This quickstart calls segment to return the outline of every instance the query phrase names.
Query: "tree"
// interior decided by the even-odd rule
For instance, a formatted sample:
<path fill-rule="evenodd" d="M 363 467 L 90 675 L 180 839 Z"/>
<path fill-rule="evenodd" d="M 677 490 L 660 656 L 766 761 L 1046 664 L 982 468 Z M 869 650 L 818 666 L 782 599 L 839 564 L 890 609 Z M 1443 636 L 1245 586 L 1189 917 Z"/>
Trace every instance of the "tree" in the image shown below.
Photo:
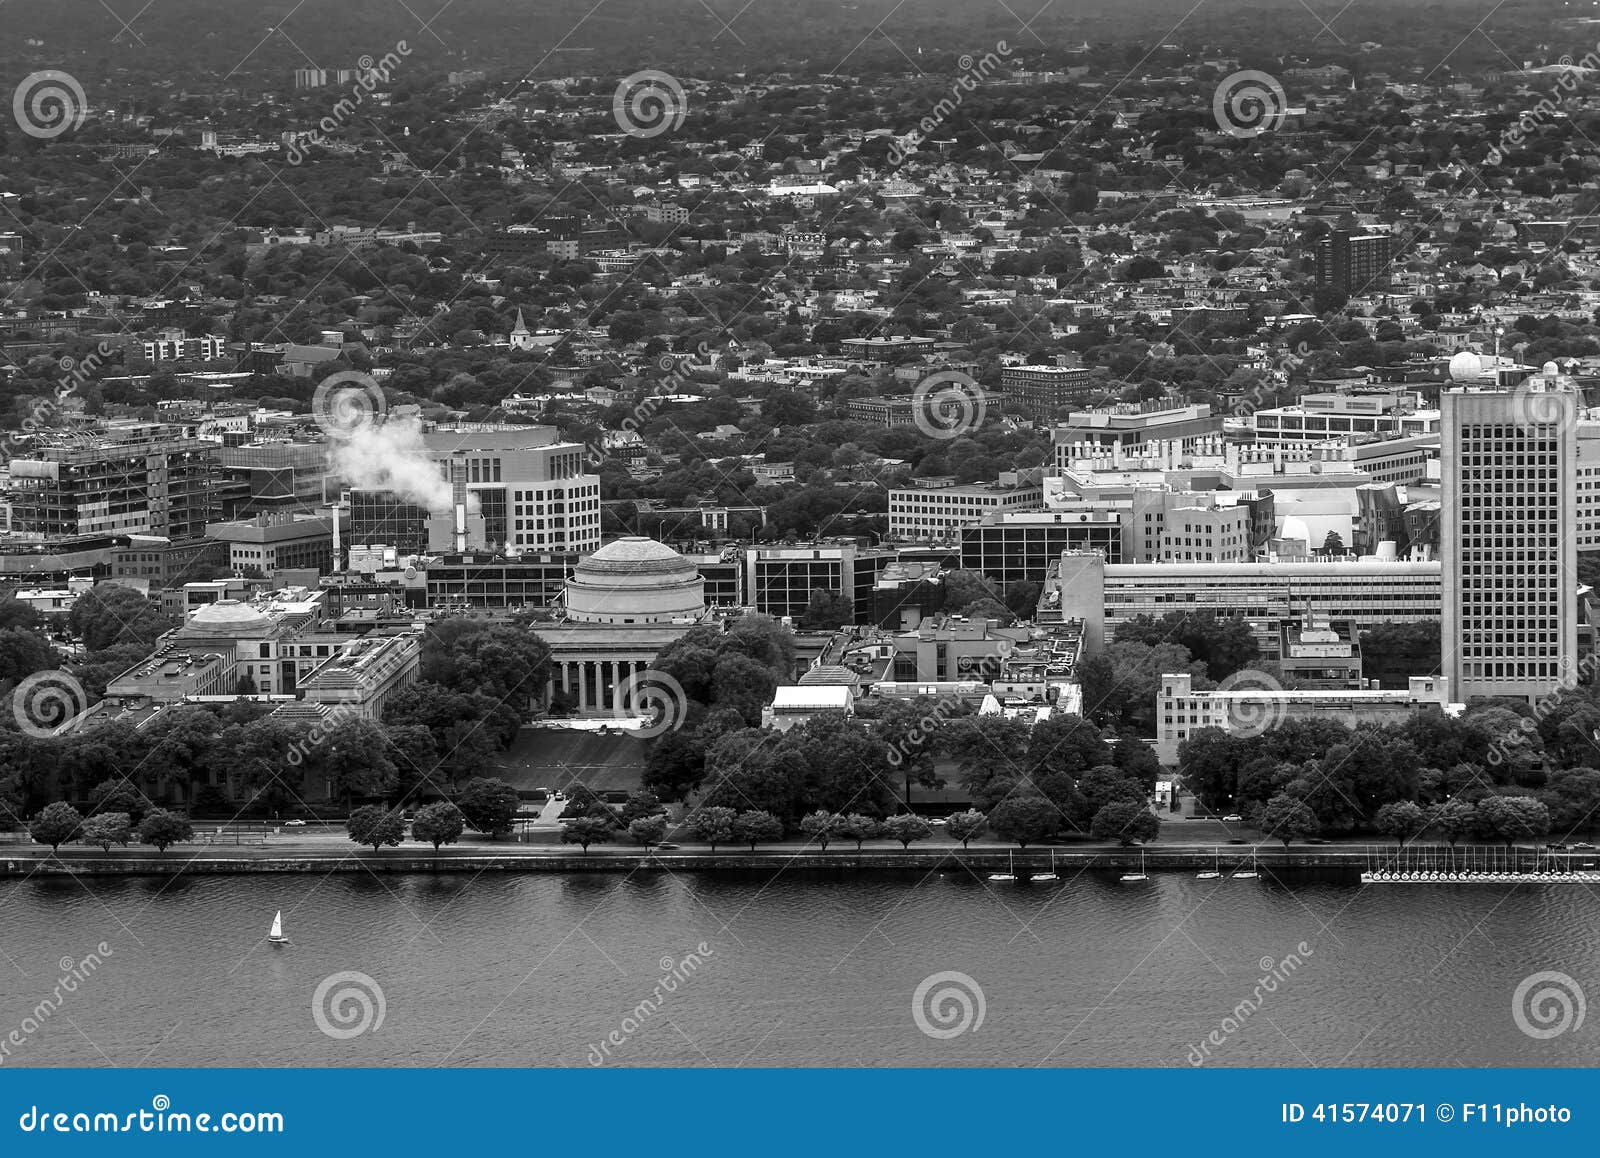
<path fill-rule="evenodd" d="M 880 822 L 875 818 L 858 813 L 851 813 L 844 816 L 838 830 L 841 839 L 855 840 L 858 853 L 860 852 L 863 842 L 878 835 L 881 827 Z"/>
<path fill-rule="evenodd" d="M 441 801 L 422 806 L 416 813 L 412 822 L 412 834 L 415 839 L 432 845 L 436 853 L 442 844 L 455 844 L 464 831 L 466 822 L 463 814 L 456 805 Z"/>
<path fill-rule="evenodd" d="M 730 842 L 736 836 L 735 821 L 738 815 L 737 810 L 727 807 L 713 806 L 699 809 L 689 818 L 687 827 L 691 835 L 696 839 L 710 844 L 712 852 L 716 851 L 717 844 Z"/>
<path fill-rule="evenodd" d="M 655 814 L 634 818 L 628 825 L 628 832 L 633 839 L 648 849 L 664 840 L 668 829 L 668 821 L 665 815 Z"/>
<path fill-rule="evenodd" d="M 186 816 L 158 808 L 150 811 L 139 824 L 138 834 L 141 842 L 155 846 L 162 853 L 171 845 L 192 840 L 194 834 L 193 825 Z"/>
<path fill-rule="evenodd" d="M 1429 813 L 1430 826 L 1439 829 L 1450 845 L 1455 846 L 1462 837 L 1475 831 L 1478 825 L 1477 808 L 1473 803 L 1463 800 L 1449 800 L 1435 806 Z"/>
<path fill-rule="evenodd" d="M 474 830 L 487 835 L 495 835 L 509 831 L 520 804 L 520 799 L 515 788 L 500 779 L 479 777 L 471 780 L 465 785 L 455 802 L 469 826 Z"/>
<path fill-rule="evenodd" d="M 604 819 L 614 819 L 615 814 L 599 794 L 582 781 L 574 781 L 566 787 L 567 801 L 560 815 L 561 819 L 568 820 L 584 817 L 600 817 Z"/>
<path fill-rule="evenodd" d="M 1137 616 L 1119 625 L 1115 633 L 1115 643 L 1141 643 L 1151 647 L 1167 644 L 1180 646 L 1188 650 L 1192 658 L 1205 663 L 1209 677 L 1219 680 L 1256 663 L 1259 655 L 1258 643 L 1249 622 L 1241 616 L 1217 616 L 1214 611 L 1171 611 L 1158 620 L 1146 615 Z"/>
<path fill-rule="evenodd" d="M 1430 823 L 1428 813 L 1414 801 L 1395 801 L 1380 807 L 1374 817 L 1373 824 L 1378 831 L 1395 838 L 1402 847 L 1408 841 L 1427 829 Z"/>
<path fill-rule="evenodd" d="M 131 841 L 133 834 L 132 822 L 126 812 L 99 812 L 83 821 L 79 838 L 83 844 L 98 845 L 107 853 L 112 843 L 125 846 Z"/>
<path fill-rule="evenodd" d="M 1141 801 L 1115 800 L 1102 806 L 1095 814 L 1091 823 L 1091 835 L 1098 840 L 1115 840 L 1124 847 L 1140 842 L 1147 844 L 1152 843 L 1159 834 L 1161 820 Z"/>
<path fill-rule="evenodd" d="M 1545 804 L 1551 815 L 1552 831 L 1565 836 L 1586 829 L 1592 829 L 1600 820 L 1600 772 L 1591 767 L 1574 767 L 1552 773 L 1546 787 L 1537 794 L 1537 798 Z"/>
<path fill-rule="evenodd" d="M 826 851 L 831 838 L 838 834 L 843 818 L 835 813 L 819 809 L 804 816 L 800 822 L 799 828 L 802 833 L 818 842 L 822 850 Z"/>
<path fill-rule="evenodd" d="M 528 707 L 534 694 L 543 692 L 549 674 L 550 652 L 548 645 L 524 624 L 477 619 L 455 618 L 434 622 L 424 639 L 421 679 L 461 693 L 482 693 L 495 701 L 512 703 L 520 711 Z"/>
<path fill-rule="evenodd" d="M 900 841 L 904 849 L 908 849 L 912 841 L 926 839 L 932 835 L 932 827 L 921 817 L 906 812 L 886 818 L 882 823 L 881 830 L 884 836 Z"/>
<path fill-rule="evenodd" d="M 620 813 L 620 820 L 625 825 L 631 825 L 633 821 L 654 816 L 663 811 L 663 807 L 655 794 L 646 790 L 639 790 L 630 794 Z"/>
<path fill-rule="evenodd" d="M 30 825 L 29 832 L 32 839 L 37 843 L 50 845 L 53 852 L 58 852 L 60 845 L 73 839 L 78 834 L 83 818 L 76 808 L 65 802 L 55 802 L 42 809 Z"/>
<path fill-rule="evenodd" d="M 943 788 L 943 781 L 936 773 L 935 756 L 944 731 L 942 723 L 942 704 L 932 696 L 919 696 L 911 699 L 888 699 L 875 706 L 870 721 L 871 732 L 886 744 L 889 763 L 899 769 L 903 782 L 902 804 L 909 810 L 913 783 L 928 788 Z"/>
<path fill-rule="evenodd" d="M 1107 805 L 1116 802 L 1132 803 L 1143 808 L 1148 796 L 1141 784 L 1113 765 L 1099 765 L 1087 770 L 1077 780 L 1077 788 L 1084 798 L 1088 815 L 1093 816 Z"/>
<path fill-rule="evenodd" d="M 802 619 L 803 626 L 809 630 L 824 631 L 833 631 L 853 621 L 855 612 L 853 600 L 836 591 L 815 587 L 811 592 L 808 604 Z"/>
<path fill-rule="evenodd" d="M 734 835 L 741 841 L 748 843 L 752 852 L 758 842 L 780 840 L 785 832 L 782 821 L 770 812 L 763 810 L 746 810 L 738 814 L 733 823 Z"/>
<path fill-rule="evenodd" d="M 354 796 L 381 796 L 393 791 L 396 778 L 396 767 L 390 758 L 388 737 L 382 725 L 363 718 L 353 718 L 340 723 L 326 733 L 321 743 L 311 750 L 310 760 L 327 778 L 331 794 L 342 797 L 348 809 Z"/>
<path fill-rule="evenodd" d="M 126 780 L 116 779 L 101 782 L 90 794 L 91 815 L 116 812 L 128 814 L 131 822 L 137 824 L 151 804 L 148 799 L 136 787 Z"/>
<path fill-rule="evenodd" d="M 989 826 L 1002 840 L 1013 841 L 1025 849 L 1029 843 L 1036 843 L 1058 830 L 1062 819 L 1055 805 L 1041 796 L 1012 796 L 996 805 L 989 813 Z"/>
<path fill-rule="evenodd" d="M 965 849 L 971 839 L 983 831 L 988 822 L 987 815 L 975 809 L 969 809 L 949 817 L 946 824 L 946 832 L 953 838 L 960 841 Z"/>
<path fill-rule="evenodd" d="M 1545 805 L 1530 797 L 1488 796 L 1477 803 L 1477 831 L 1485 837 L 1500 840 L 1509 847 L 1517 841 L 1537 838 L 1548 832 L 1550 827 L 1550 815 Z"/>
<path fill-rule="evenodd" d="M 88 652 L 99 652 L 120 643 L 135 643 L 148 650 L 160 634 L 174 626 L 145 595 L 129 587 L 111 583 L 103 583 L 78 597 L 68 615 L 68 627 Z"/>
<path fill-rule="evenodd" d="M 1321 825 L 1314 811 L 1301 800 L 1286 794 L 1280 793 L 1270 799 L 1262 809 L 1257 821 L 1257 826 L 1264 834 L 1282 840 L 1285 850 L 1293 839 L 1316 835 L 1321 829 Z"/>
<path fill-rule="evenodd" d="M 351 840 L 359 845 L 371 845 L 376 853 L 383 845 L 398 846 L 404 837 L 405 827 L 404 819 L 397 810 L 389 810 L 380 805 L 366 805 L 352 811 L 347 820 L 347 830 Z"/>
<path fill-rule="evenodd" d="M 563 844 L 579 843 L 585 853 L 591 843 L 609 840 L 615 826 L 612 820 L 597 816 L 582 816 L 564 823 L 561 837 Z"/>

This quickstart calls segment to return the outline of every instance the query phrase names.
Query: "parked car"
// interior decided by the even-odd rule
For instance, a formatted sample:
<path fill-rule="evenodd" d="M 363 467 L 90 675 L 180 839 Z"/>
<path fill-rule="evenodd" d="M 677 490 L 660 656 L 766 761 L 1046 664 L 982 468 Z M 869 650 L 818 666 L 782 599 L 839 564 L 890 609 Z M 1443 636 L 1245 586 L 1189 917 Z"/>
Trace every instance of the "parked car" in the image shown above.
<path fill-rule="evenodd" d="M 1235 813 L 1231 813 L 1221 817 L 1222 822 L 1242 822 L 1244 818 L 1239 814 Z"/>
<path fill-rule="evenodd" d="M 303 819 L 295 818 L 284 822 L 284 827 L 303 827 L 308 823 Z"/>

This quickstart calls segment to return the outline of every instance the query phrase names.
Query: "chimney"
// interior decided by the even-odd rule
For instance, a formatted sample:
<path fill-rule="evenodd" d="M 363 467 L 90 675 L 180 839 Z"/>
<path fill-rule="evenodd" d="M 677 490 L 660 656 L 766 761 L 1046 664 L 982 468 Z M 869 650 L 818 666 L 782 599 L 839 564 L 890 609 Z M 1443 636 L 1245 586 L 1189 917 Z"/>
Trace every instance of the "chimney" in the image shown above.
<path fill-rule="evenodd" d="M 332 518 L 332 573 L 336 575 L 343 571 L 341 536 L 340 524 L 341 508 L 337 503 L 328 507 Z"/>

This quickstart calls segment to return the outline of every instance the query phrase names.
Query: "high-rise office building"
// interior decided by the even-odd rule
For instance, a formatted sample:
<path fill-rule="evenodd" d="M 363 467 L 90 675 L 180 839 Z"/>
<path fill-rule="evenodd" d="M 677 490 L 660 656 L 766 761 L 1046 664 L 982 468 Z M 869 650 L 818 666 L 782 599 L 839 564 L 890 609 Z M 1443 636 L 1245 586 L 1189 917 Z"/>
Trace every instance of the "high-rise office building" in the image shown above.
<path fill-rule="evenodd" d="M 1574 672 L 1577 635 L 1576 566 L 1576 436 L 1579 396 L 1569 382 L 1549 368 L 1511 391 L 1456 389 L 1442 395 L 1443 451 L 1441 546 L 1443 565 L 1443 666 L 1458 700 L 1498 696 L 1536 698 L 1548 694 Z"/>
<path fill-rule="evenodd" d="M 1359 235 L 1341 229 L 1318 242 L 1315 258 L 1316 281 L 1320 285 L 1332 286 L 1350 296 L 1384 284 L 1392 257 L 1392 238 L 1386 234 L 1371 234 Z"/>

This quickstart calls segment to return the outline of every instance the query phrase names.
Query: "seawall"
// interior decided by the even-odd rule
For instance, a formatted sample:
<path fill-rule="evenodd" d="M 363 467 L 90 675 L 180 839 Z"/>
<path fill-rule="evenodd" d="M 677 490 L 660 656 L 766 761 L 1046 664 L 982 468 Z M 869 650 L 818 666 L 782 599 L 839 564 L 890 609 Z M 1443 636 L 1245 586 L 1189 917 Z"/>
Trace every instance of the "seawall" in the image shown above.
<path fill-rule="evenodd" d="M 75 852 L 59 857 L 31 852 L 0 858 L 0 876 L 61 875 L 91 876 L 132 875 L 370 872 L 391 873 L 478 872 L 579 873 L 623 873 L 655 871 L 710 873 L 809 871 L 832 873 L 933 872 L 969 873 L 979 876 L 1012 870 L 1020 877 L 1054 869 L 1061 877 L 1086 872 L 1122 873 L 1144 866 L 1148 872 L 1195 872 L 1219 867 L 1224 874 L 1252 865 L 1250 854 L 1234 851 L 1217 858 L 1212 848 L 1181 849 L 1116 850 L 1039 850 L 938 848 L 795 850 L 646 853 L 641 851 L 481 852 L 449 849 L 436 855 L 410 850 L 283 855 L 207 852 L 129 853 L 100 855 Z M 1257 854 L 1256 865 L 1263 877 L 1276 872 L 1327 872 L 1354 879 L 1371 861 L 1369 850 L 1331 848 Z"/>

